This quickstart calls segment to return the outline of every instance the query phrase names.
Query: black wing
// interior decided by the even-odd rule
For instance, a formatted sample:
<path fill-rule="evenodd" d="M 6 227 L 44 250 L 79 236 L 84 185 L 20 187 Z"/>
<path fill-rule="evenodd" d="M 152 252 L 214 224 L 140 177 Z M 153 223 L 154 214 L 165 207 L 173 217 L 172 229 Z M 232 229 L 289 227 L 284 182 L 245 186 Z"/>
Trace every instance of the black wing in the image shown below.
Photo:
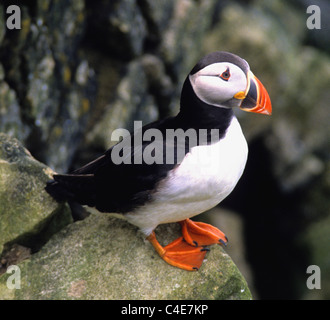
<path fill-rule="evenodd" d="M 178 145 L 176 140 L 172 146 L 163 139 L 163 159 L 162 164 L 146 164 L 142 156 L 142 164 L 134 164 L 134 158 L 131 158 L 131 164 L 125 163 L 115 164 L 111 157 L 113 151 L 116 145 L 107 151 L 100 157 L 70 174 L 62 175 L 54 175 L 54 180 L 48 182 L 46 189 L 57 201 L 75 201 L 83 205 L 88 205 L 94 207 L 103 212 L 114 212 L 123 213 L 131 211 L 135 208 L 142 205 L 150 199 L 152 192 L 155 188 L 157 183 L 166 177 L 168 173 L 181 159 L 175 158 L 173 162 L 169 164 L 165 163 L 166 151 L 172 148 L 174 154 L 176 157 Z M 170 128 L 177 129 L 175 118 L 168 118 L 168 119 L 152 123 L 142 128 L 143 134 L 147 129 L 154 128 L 158 128 L 165 140 L 165 129 Z M 133 148 L 134 144 L 134 134 L 130 134 L 131 144 L 129 148 L 131 157 L 136 156 L 141 156 L 146 147 L 150 145 L 152 141 L 143 141 L 141 148 Z M 189 151 L 184 145 L 183 157 Z"/>

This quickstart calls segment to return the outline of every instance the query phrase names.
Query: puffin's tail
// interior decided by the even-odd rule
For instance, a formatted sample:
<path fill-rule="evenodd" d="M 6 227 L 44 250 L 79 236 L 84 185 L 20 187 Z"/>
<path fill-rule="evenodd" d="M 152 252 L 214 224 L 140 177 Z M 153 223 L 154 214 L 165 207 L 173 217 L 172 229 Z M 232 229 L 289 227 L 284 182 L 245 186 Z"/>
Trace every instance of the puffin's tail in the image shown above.
<path fill-rule="evenodd" d="M 64 175 L 56 174 L 53 180 L 48 181 L 45 189 L 56 201 L 60 202 L 69 201 L 73 201 L 78 203 L 82 205 L 95 206 L 96 199 L 95 198 L 95 182 L 93 174 L 84 174 L 80 175 L 74 174 L 68 174 Z"/>

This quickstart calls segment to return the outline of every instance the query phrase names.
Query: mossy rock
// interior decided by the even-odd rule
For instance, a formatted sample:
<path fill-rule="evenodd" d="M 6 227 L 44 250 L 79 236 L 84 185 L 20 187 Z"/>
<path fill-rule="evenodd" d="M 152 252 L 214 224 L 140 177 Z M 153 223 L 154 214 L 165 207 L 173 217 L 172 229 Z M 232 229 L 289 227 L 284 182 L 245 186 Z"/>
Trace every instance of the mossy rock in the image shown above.
<path fill-rule="evenodd" d="M 97 214 L 93 213 L 86 219 L 70 225 L 58 233 L 37 253 L 32 255 L 31 259 L 21 264 L 21 289 L 17 290 L 7 289 L 6 284 L 9 274 L 4 274 L 0 279 L 0 299 L 140 299 L 251 299 L 251 295 L 245 280 L 231 259 L 220 246 L 212 246 L 202 266 L 199 271 L 189 272 L 170 266 L 160 258 L 149 243 L 145 241 L 143 236 L 135 227 L 120 219 L 115 218 L 108 214 Z M 178 223 L 159 226 L 156 230 L 159 241 L 165 245 L 177 237 L 181 231 Z"/>
<path fill-rule="evenodd" d="M 57 204 L 44 190 L 47 181 L 51 179 L 52 175 L 52 170 L 32 157 L 28 150 L 24 148 L 18 140 L 10 137 L 6 134 L 0 133 L 0 257 L 3 249 L 8 250 L 14 243 L 27 246 L 34 245 L 39 246 L 39 244 L 31 244 L 36 241 L 40 243 L 47 240 L 47 233 L 49 236 L 56 232 L 64 226 L 72 221 L 70 211 L 67 206 Z"/>

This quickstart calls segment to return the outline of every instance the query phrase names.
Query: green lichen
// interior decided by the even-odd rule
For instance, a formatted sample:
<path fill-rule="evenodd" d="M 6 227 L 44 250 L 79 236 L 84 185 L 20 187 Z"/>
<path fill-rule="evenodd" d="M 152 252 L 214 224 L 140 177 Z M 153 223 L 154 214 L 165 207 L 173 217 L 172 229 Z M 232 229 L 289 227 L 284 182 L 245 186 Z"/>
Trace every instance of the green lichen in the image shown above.
<path fill-rule="evenodd" d="M 22 279 L 21 289 L 15 291 L 15 299 L 251 299 L 251 294 L 244 279 L 231 259 L 220 246 L 213 246 L 204 263 L 198 272 L 189 272 L 170 266 L 159 257 L 149 243 L 145 243 L 142 235 L 136 228 L 122 220 L 114 218 L 106 214 L 93 214 L 83 221 L 70 225 L 57 234 L 37 253 L 31 256 L 31 260 L 23 264 L 21 269 Z M 165 243 L 173 240 L 179 233 L 177 223 L 158 227 L 156 231 L 161 242 Z M 4 282 L 7 275 L 3 275 L 0 281 Z"/>
<path fill-rule="evenodd" d="M 17 241 L 24 244 L 37 235 L 45 228 L 63 206 L 55 202 L 44 190 L 46 183 L 49 179 L 50 169 L 41 163 L 35 160 L 25 148 L 16 140 L 4 134 L 0 133 L 0 255 L 3 248 L 10 243 Z M 62 222 L 59 223 L 58 228 L 59 229 L 71 221 L 69 210 L 66 210 L 62 217 Z"/>

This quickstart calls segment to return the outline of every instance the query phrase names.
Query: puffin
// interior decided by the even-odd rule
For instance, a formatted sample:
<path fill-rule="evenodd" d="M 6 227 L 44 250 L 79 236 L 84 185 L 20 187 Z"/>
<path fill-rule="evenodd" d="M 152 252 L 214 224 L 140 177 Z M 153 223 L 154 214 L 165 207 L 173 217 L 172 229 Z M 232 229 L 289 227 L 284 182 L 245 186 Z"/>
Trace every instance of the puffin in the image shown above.
<path fill-rule="evenodd" d="M 177 115 L 153 122 L 131 132 L 99 157 L 80 168 L 68 174 L 54 174 L 52 180 L 47 182 L 45 189 L 54 199 L 60 202 L 65 201 L 95 208 L 101 212 L 118 214 L 130 223 L 139 228 L 161 258 L 172 266 L 191 271 L 196 271 L 201 267 L 206 253 L 212 244 L 227 245 L 228 239 L 222 231 L 208 223 L 193 221 L 191 218 L 216 206 L 231 193 L 242 175 L 246 164 L 248 153 L 247 143 L 233 109 L 238 108 L 248 112 L 271 115 L 272 107 L 269 95 L 261 82 L 252 72 L 246 60 L 232 53 L 217 50 L 205 56 L 197 62 L 184 81 L 180 99 L 180 108 Z M 180 222 L 182 235 L 164 247 L 159 243 L 154 230 L 160 224 Z"/>

